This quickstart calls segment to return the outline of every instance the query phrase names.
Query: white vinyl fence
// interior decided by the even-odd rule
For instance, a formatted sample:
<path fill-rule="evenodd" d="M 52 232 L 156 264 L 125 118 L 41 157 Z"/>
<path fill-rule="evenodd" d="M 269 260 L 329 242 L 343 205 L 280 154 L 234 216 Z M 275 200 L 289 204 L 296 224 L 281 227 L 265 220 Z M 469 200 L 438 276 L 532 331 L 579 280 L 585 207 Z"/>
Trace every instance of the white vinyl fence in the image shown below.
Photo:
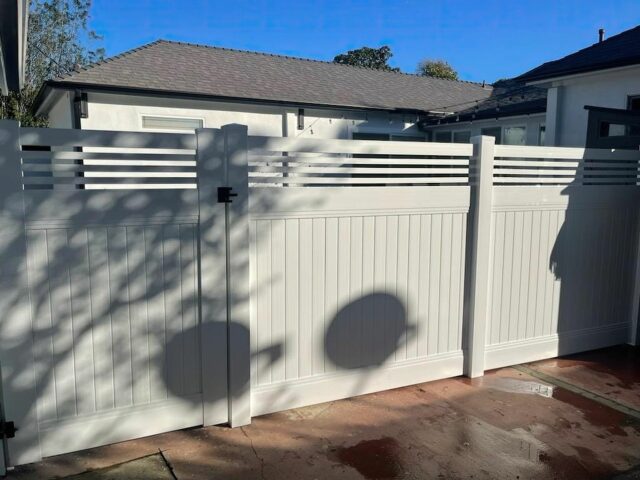
<path fill-rule="evenodd" d="M 476 377 L 488 369 L 627 342 L 637 339 L 640 226 L 639 152 L 535 147 L 494 146 L 492 137 L 477 137 L 472 144 L 449 144 L 252 137 L 239 124 L 187 134 L 115 132 L 20 128 L 15 122 L 0 121 L 0 357 L 3 420 L 20 428 L 3 440 L 9 465 L 31 462 L 46 456 L 197 425 L 244 425 L 255 415 L 463 374 Z"/>

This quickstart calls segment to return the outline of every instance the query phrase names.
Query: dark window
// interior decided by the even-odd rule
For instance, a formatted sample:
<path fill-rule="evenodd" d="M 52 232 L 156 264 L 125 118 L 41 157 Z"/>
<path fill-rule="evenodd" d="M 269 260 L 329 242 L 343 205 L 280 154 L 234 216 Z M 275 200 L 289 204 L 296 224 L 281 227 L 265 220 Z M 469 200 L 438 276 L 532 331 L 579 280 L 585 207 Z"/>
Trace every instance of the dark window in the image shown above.
<path fill-rule="evenodd" d="M 495 144 L 501 144 L 502 142 L 502 131 L 501 127 L 487 127 L 489 128 L 485 128 L 481 129 L 481 135 L 492 136 L 495 138 Z"/>
<path fill-rule="evenodd" d="M 640 112 L 640 95 L 635 96 L 628 96 L 628 110 L 633 111 Z M 632 125 L 628 127 L 628 135 L 640 135 L 640 126 L 636 125 Z"/>

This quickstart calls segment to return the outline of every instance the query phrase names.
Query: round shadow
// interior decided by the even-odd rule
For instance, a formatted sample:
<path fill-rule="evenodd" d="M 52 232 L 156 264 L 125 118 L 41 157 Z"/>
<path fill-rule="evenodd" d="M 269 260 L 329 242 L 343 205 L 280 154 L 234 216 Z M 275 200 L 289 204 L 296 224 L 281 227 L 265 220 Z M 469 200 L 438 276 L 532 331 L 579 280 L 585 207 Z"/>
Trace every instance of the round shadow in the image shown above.
<path fill-rule="evenodd" d="M 414 333 L 414 326 L 408 326 L 405 307 L 402 302 L 396 297 L 387 293 L 370 293 L 351 302 L 339 310 L 331 322 L 326 332 L 324 345 L 326 355 L 333 364 L 340 369 L 353 369 L 379 366 L 386 362 L 407 340 Z"/>

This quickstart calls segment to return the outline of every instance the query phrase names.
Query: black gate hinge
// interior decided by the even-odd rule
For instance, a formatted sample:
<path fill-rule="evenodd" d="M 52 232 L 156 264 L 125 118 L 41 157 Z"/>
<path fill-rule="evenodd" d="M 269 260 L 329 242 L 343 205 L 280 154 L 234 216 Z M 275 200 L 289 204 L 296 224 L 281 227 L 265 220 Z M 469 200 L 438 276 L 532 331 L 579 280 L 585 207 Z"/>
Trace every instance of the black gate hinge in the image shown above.
<path fill-rule="evenodd" d="M 13 421 L 0 421 L 0 438 L 5 438 L 7 439 L 14 438 L 16 433 L 18 430 L 15 425 Z"/>
<path fill-rule="evenodd" d="M 232 187 L 218 187 L 217 192 L 217 199 L 218 203 L 231 203 L 232 201 L 232 197 L 236 197 L 239 195 L 236 193 L 232 193 Z"/>

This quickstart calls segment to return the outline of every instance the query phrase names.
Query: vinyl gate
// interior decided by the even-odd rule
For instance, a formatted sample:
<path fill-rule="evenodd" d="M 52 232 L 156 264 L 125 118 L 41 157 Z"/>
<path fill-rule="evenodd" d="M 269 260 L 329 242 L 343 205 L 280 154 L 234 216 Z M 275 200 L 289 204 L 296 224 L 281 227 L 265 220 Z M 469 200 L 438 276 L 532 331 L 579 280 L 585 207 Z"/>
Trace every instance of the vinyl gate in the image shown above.
<path fill-rule="evenodd" d="M 200 309 L 217 302 L 224 311 L 224 288 L 200 293 L 199 252 L 201 225 L 224 232 L 223 217 L 200 215 L 195 178 L 195 135 L 165 135 L 140 133 L 18 128 L 14 122 L 0 123 L 0 195 L 1 211 L 0 250 L 1 363 L 5 418 L 20 428 L 7 444 L 10 464 L 26 463 L 47 456 L 197 425 L 226 422 L 226 324 L 219 314 L 208 309 L 209 321 L 200 322 Z M 205 257 L 211 275 L 224 270 L 224 255 L 210 246 Z"/>
<path fill-rule="evenodd" d="M 27 463 L 45 456 L 196 425 L 249 423 L 251 416 L 461 374 L 479 376 L 487 369 L 635 340 L 640 286 L 638 261 L 640 202 L 637 151 L 494 146 L 491 138 L 479 137 L 473 145 L 254 137 L 241 125 L 199 130 L 193 135 L 18 128 L 14 122 L 0 122 L 0 359 L 5 419 L 19 426 L 15 437 L 5 439 L 9 464 Z"/>

